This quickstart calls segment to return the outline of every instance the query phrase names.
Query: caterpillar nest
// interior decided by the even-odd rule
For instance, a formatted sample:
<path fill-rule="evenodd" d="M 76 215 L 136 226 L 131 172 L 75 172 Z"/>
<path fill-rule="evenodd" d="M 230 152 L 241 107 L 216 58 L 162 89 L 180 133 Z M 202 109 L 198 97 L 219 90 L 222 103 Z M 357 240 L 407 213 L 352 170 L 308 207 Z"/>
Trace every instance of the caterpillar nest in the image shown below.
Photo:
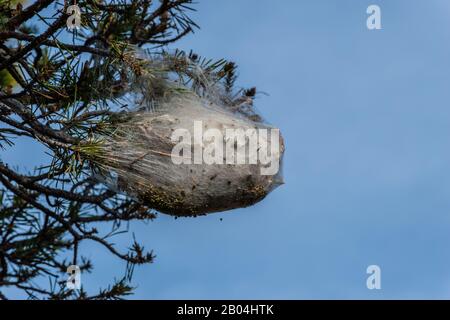
<path fill-rule="evenodd" d="M 250 206 L 261 200 L 276 187 L 283 183 L 280 169 L 284 150 L 284 143 L 278 129 L 262 122 L 252 107 L 252 98 L 231 99 L 222 89 L 219 81 L 214 81 L 195 63 L 184 56 L 185 75 L 189 67 L 190 78 L 196 80 L 190 87 L 169 77 L 169 72 L 175 69 L 173 58 L 139 60 L 148 63 L 142 67 L 152 71 L 150 75 L 141 73 L 134 80 L 127 97 L 134 108 L 130 111 L 119 113 L 118 120 L 111 123 L 104 134 L 96 137 L 96 141 L 100 141 L 95 157 L 91 157 L 99 169 L 97 173 L 114 190 L 122 192 L 163 213 L 178 216 L 194 216 Z"/>

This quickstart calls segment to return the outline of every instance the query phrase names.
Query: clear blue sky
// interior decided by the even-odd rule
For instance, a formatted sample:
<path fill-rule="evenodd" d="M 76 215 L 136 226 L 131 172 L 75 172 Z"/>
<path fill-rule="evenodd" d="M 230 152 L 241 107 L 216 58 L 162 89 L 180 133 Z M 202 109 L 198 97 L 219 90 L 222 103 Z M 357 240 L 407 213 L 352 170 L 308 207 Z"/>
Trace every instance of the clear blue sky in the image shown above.
<path fill-rule="evenodd" d="M 137 287 L 135 298 L 161 299 L 170 298 L 285 298 L 290 299 L 325 298 L 450 298 L 450 2 L 446 0 L 370 0 L 292 0 L 288 1 L 238 0 L 202 1 L 197 6 L 198 12 L 193 15 L 202 29 L 177 44 L 184 49 L 191 49 L 206 57 L 231 59 L 239 64 L 239 85 L 256 87 L 270 96 L 261 95 L 257 101 L 258 108 L 269 121 L 282 129 L 286 142 L 284 172 L 286 183 L 254 207 L 192 219 L 175 219 L 162 215 L 150 224 L 132 223 L 129 228 L 146 247 L 154 249 L 157 258 L 154 264 L 136 269 L 133 282 Z M 94 274 L 83 276 L 84 286 L 93 289 L 123 275 L 125 266 L 99 247 L 87 243 L 81 249 L 96 262 Z M 382 31 L 369 31 L 366 27 L 366 7 L 377 3 L 382 9 Z M 382 268 L 382 289 L 370 291 L 366 287 L 366 267 L 373 263 Z M 19 146 L 14 154 L 6 154 L 3 159 L 25 165 L 33 149 Z M 126 246 L 132 238 L 130 234 L 116 239 L 117 246 Z"/>

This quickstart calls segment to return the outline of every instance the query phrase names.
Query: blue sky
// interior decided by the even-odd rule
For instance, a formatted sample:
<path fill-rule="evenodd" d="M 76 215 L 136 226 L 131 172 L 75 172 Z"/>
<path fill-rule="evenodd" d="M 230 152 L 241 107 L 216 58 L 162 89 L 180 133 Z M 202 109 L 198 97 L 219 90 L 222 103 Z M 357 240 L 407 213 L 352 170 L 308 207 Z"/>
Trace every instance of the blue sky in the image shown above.
<path fill-rule="evenodd" d="M 137 286 L 135 298 L 152 299 L 240 298 L 311 299 L 450 298 L 450 147 L 450 3 L 445 0 L 410 1 L 404 0 L 303 0 L 299 1 L 231 0 L 202 1 L 196 7 L 199 12 L 192 14 L 202 29 L 178 43 L 177 47 L 194 51 L 206 57 L 231 59 L 239 65 L 239 85 L 254 86 L 269 96 L 259 95 L 256 106 L 270 122 L 281 128 L 287 147 L 284 159 L 285 184 L 253 207 L 203 217 L 177 220 L 163 214 L 150 224 L 132 223 L 129 228 L 147 248 L 154 249 L 157 257 L 153 265 L 136 268 L 133 284 Z M 81 249 L 96 262 L 94 273 L 83 277 L 84 286 L 94 289 L 124 275 L 125 266 L 100 247 L 87 243 Z M 25 145 L 3 155 L 4 160 L 26 166 L 30 158 L 39 159 L 41 149 Z M 379 4 L 382 14 L 382 30 L 370 31 L 366 28 L 366 8 L 371 4 Z M 382 290 L 366 289 L 366 267 L 372 264 L 380 265 L 382 272 Z M 127 246 L 131 238 L 130 234 L 116 239 L 117 246 Z"/>

